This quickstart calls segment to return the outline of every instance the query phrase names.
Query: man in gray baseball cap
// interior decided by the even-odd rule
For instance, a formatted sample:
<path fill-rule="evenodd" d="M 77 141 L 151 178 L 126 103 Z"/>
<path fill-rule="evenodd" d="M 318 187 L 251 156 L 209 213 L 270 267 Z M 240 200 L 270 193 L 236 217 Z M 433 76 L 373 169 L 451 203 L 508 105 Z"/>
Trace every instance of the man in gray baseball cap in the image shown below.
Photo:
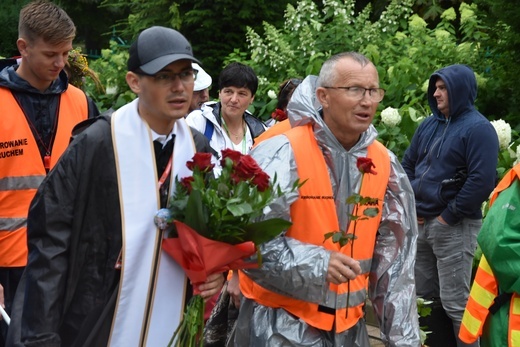
<path fill-rule="evenodd" d="M 154 218 L 158 210 L 165 207 L 174 190 L 175 178 L 192 175 L 185 165 L 197 152 L 212 152 L 207 139 L 199 132 L 190 128 L 184 119 L 189 107 L 197 74 L 191 63 L 197 61 L 187 40 L 174 29 L 153 27 L 143 31 L 131 47 L 126 80 L 130 88 L 138 97 L 114 111 L 110 116 L 99 116 L 75 128 L 73 142 L 37 191 L 27 219 L 30 259 L 26 268 L 32 276 L 23 277 L 14 305 L 7 346 L 166 346 L 180 321 L 187 298 L 192 292 L 182 268 L 162 251 L 160 243 L 166 233 L 154 225 Z M 208 275 L 207 281 L 195 287 L 206 301 L 220 291 L 224 282 L 223 273 Z"/>
<path fill-rule="evenodd" d="M 190 43 L 183 35 L 174 29 L 158 26 L 154 26 L 142 31 L 131 45 L 127 64 L 128 70 L 126 77 L 126 81 L 133 92 L 138 95 L 137 108 L 140 117 L 147 122 L 151 129 L 158 134 L 163 135 L 170 135 L 176 121 L 182 118 L 187 114 L 192 99 L 195 81 L 197 77 L 198 70 L 193 68 L 192 63 L 200 63 L 194 56 Z M 169 136 L 164 139 L 169 141 Z"/>

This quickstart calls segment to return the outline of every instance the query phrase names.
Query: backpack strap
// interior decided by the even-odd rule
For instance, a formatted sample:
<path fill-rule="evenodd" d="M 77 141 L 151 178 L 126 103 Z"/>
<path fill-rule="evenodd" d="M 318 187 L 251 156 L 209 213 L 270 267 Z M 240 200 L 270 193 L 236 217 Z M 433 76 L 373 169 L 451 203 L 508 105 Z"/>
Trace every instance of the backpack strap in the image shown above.
<path fill-rule="evenodd" d="M 205 137 L 210 141 L 212 137 L 214 131 L 214 127 L 213 123 L 207 120 L 206 119 L 206 123 L 204 133 Z"/>

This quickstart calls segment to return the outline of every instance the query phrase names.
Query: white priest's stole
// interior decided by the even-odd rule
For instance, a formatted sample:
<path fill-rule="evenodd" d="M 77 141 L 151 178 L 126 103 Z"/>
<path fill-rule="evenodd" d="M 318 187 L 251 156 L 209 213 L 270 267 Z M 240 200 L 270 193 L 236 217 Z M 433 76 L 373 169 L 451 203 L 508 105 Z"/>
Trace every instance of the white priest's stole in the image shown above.
<path fill-rule="evenodd" d="M 112 135 L 116 161 L 121 209 L 123 236 L 121 282 L 108 346 L 123 347 L 137 346 L 162 347 L 167 345 L 182 316 L 185 297 L 186 277 L 181 267 L 161 249 L 162 232 L 154 226 L 154 217 L 160 206 L 158 188 L 158 183 L 151 131 L 146 122 L 141 119 L 137 111 L 138 99 L 122 107 L 112 115 Z M 184 119 L 178 119 L 174 127 L 175 141 L 171 174 L 171 188 L 170 197 L 173 192 L 175 177 L 184 177 L 192 175 L 185 165 L 195 154 L 195 147 L 191 132 Z"/>

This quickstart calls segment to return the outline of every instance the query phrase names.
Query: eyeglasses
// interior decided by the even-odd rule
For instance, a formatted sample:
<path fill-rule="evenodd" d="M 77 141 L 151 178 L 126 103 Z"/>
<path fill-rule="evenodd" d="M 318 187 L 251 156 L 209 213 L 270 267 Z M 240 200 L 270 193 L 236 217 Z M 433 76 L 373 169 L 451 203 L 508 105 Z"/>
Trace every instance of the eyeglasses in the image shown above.
<path fill-rule="evenodd" d="M 364 98 L 367 91 L 369 96 L 370 100 L 374 102 L 379 102 L 383 99 L 385 94 L 385 90 L 381 88 L 366 88 L 354 86 L 352 87 L 336 87 L 326 86 L 322 88 L 331 89 L 340 89 L 345 90 L 346 95 L 354 99 L 360 100 Z"/>
<path fill-rule="evenodd" d="M 182 83 L 185 84 L 193 83 L 196 79 L 199 70 L 193 69 L 187 69 L 178 73 L 174 73 L 165 71 L 161 71 L 155 74 L 151 75 L 140 72 L 136 72 L 137 74 L 142 75 L 153 78 L 155 82 L 163 86 L 172 85 L 179 76 Z"/>

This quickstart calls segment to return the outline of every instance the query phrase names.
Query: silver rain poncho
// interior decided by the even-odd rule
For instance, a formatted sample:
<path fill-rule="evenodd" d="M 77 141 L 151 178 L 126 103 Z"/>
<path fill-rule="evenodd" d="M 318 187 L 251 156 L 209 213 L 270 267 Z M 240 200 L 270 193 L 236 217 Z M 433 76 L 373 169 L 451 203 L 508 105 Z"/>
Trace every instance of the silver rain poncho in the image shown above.
<path fill-rule="evenodd" d="M 378 232 L 370 270 L 368 296 L 372 303 L 378 318 L 383 342 L 388 346 L 420 346 L 419 329 L 416 301 L 414 276 L 417 230 L 414 196 L 407 177 L 395 155 L 390 152 L 391 170 L 383 207 L 381 223 Z M 330 304 L 330 297 L 325 298 L 329 285 L 326 279 L 330 251 L 322 247 L 301 242 L 296 239 L 282 236 L 261 245 L 262 268 L 246 270 L 247 275 L 258 284 L 271 291 L 309 302 Z M 257 347 L 292 346 L 351 346 L 366 347 L 370 345 L 363 318 L 351 328 L 340 333 L 322 331 L 311 326 L 284 310 L 263 306 L 245 297 L 242 301 L 236 328 L 235 347 L 253 346 Z M 288 106 L 289 119 L 293 127 L 313 122 L 315 136 L 325 157 L 333 189 L 340 228 L 344 231 L 348 223 L 349 206 L 345 202 L 350 195 L 360 189 L 361 175 L 356 166 L 357 157 L 367 156 L 367 148 L 376 138 L 377 132 L 372 125 L 364 132 L 356 145 L 349 151 L 345 150 L 324 123 L 319 111 L 321 107 L 315 97 L 316 76 L 308 76 L 295 91 Z M 272 177 L 277 176 L 277 182 L 283 191 L 289 192 L 298 175 L 293 152 L 287 136 L 279 135 L 261 143 L 250 153 L 263 169 Z M 267 218 L 279 217 L 290 220 L 290 205 L 299 197 L 296 190 L 276 200 L 265 212 Z M 325 234 L 323 230 L 308 230 Z"/>

